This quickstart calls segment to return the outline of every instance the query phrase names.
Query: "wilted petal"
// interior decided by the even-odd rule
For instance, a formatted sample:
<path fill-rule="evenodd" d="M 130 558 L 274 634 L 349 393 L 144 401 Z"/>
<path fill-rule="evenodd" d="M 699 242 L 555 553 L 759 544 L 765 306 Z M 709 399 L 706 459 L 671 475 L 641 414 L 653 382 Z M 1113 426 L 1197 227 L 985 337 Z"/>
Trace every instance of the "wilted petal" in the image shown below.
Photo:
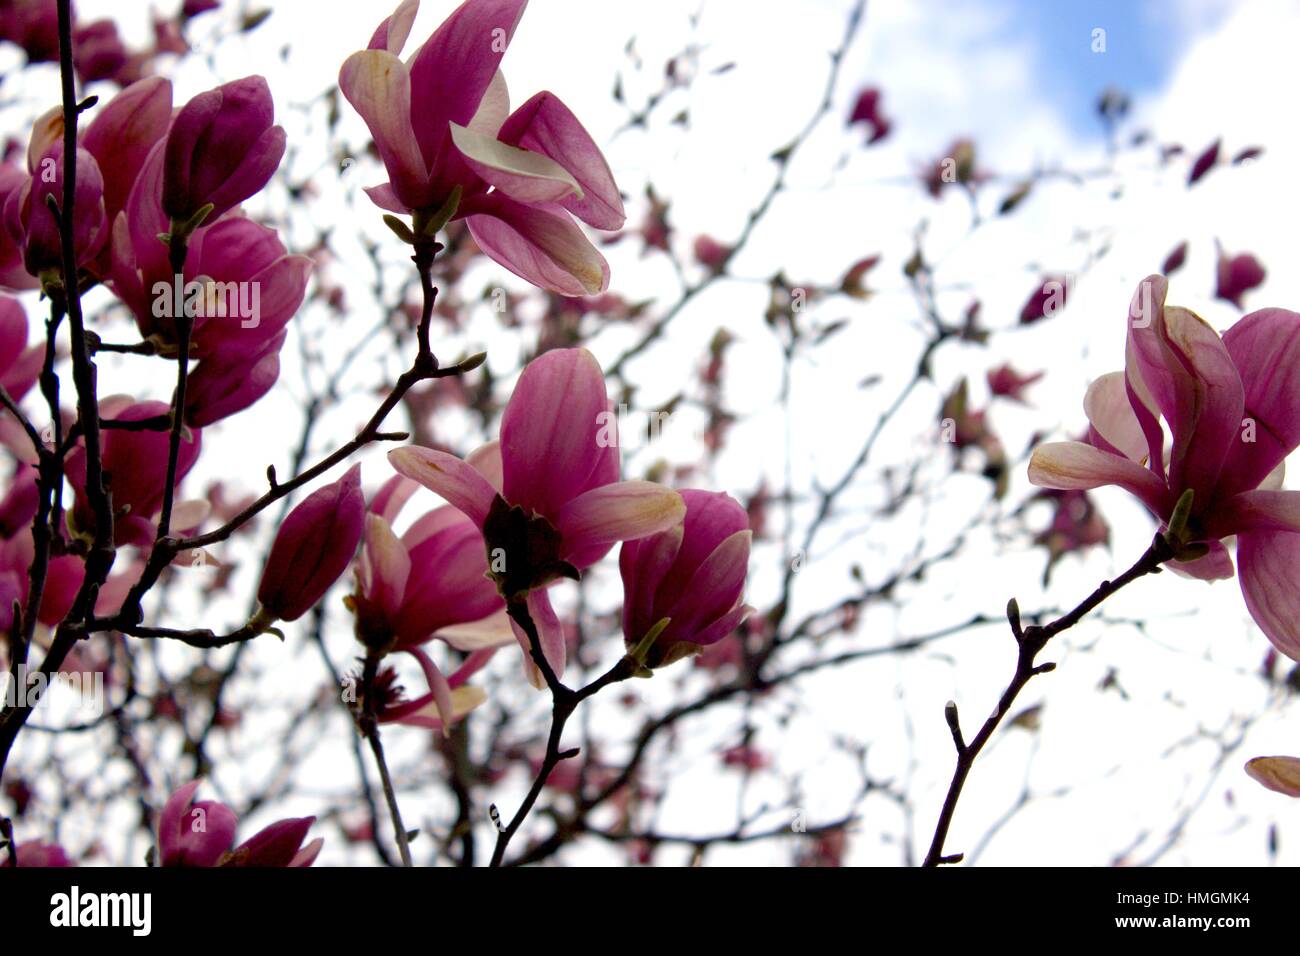
<path fill-rule="evenodd" d="M 1300 797 L 1300 758 L 1285 756 L 1274 756 L 1270 757 L 1257 757 L 1248 761 L 1245 766 L 1246 773 L 1266 788 L 1291 797 Z"/>

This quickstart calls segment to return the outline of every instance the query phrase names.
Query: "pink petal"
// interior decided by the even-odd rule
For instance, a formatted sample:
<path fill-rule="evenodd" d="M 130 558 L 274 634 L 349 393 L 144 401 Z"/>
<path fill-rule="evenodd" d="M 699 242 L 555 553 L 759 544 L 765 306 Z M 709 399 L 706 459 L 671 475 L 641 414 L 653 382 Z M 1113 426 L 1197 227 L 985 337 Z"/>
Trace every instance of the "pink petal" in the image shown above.
<path fill-rule="evenodd" d="M 416 481 L 438 494 L 462 512 L 481 528 L 496 494 L 490 484 L 476 471 L 462 460 L 446 453 L 416 446 L 390 450 L 388 457 L 394 469 L 399 473 Z"/>
<path fill-rule="evenodd" d="M 1207 581 L 1225 580 L 1234 576 L 1235 570 L 1231 555 L 1221 541 L 1210 541 L 1209 552 L 1201 558 L 1191 561 L 1169 561 L 1165 566 L 1178 575 L 1184 577 Z"/>
<path fill-rule="evenodd" d="M 1170 468 L 1170 485 L 1176 489 L 1191 488 L 1195 491 L 1194 511 L 1206 507 L 1215 487 L 1230 449 L 1238 440 L 1244 409 L 1244 391 L 1241 378 L 1231 357 L 1218 334 L 1200 317 L 1186 309 L 1172 307 L 1165 310 L 1169 346 L 1191 375 L 1195 388 L 1195 403 L 1190 417 L 1193 429 L 1183 449 L 1176 433 Z"/>
<path fill-rule="evenodd" d="M 705 647 L 714 644 L 730 635 L 757 610 L 753 607 L 745 604 L 741 604 L 730 611 L 698 630 L 692 638 L 692 642 Z"/>
<path fill-rule="evenodd" d="M 1245 418 L 1254 423 L 1253 435 L 1245 429 L 1230 449 L 1220 484 L 1220 494 L 1256 487 L 1268 473 L 1300 444 L 1300 314 L 1282 309 L 1264 309 L 1245 316 L 1224 333 L 1223 341 L 1239 372 L 1245 389 Z"/>
<path fill-rule="evenodd" d="M 1140 499 L 1155 516 L 1164 517 L 1167 513 L 1167 487 L 1149 470 L 1128 459 L 1079 442 L 1059 442 L 1042 445 L 1033 452 L 1028 469 L 1029 480 L 1036 486 L 1064 490 L 1087 490 L 1110 484 L 1119 485 Z"/>
<path fill-rule="evenodd" d="M 1103 450 L 1113 450 L 1136 462 L 1142 462 L 1148 453 L 1147 441 L 1130 402 L 1123 372 L 1115 372 L 1101 376 L 1090 385 L 1084 399 L 1085 411 L 1093 428 L 1104 441 Z"/>
<path fill-rule="evenodd" d="M 393 475 L 373 496 L 368 506 L 368 511 L 378 515 L 391 524 L 396 518 L 407 501 L 420 487 L 418 483 L 401 475 Z"/>
<path fill-rule="evenodd" d="M 384 50 L 396 56 L 400 53 L 408 37 L 419 7 L 419 0 L 403 0 L 392 14 L 380 23 L 367 46 L 370 50 Z"/>
<path fill-rule="evenodd" d="M 1239 567 L 1238 575 L 1247 607 L 1256 622 L 1276 649 L 1293 660 L 1300 661 L 1300 590 L 1296 581 L 1296 570 L 1300 565 L 1300 534 L 1274 531 L 1244 533 L 1238 537 L 1237 555 Z"/>
<path fill-rule="evenodd" d="M 474 117 L 496 74 L 503 55 L 525 10 L 528 0 L 467 0 L 452 13 L 414 55 L 410 65 L 411 88 L 421 108 L 413 115 L 413 127 L 426 167 L 441 177 L 452 165 L 446 161 L 450 148 L 450 123 L 468 125 Z M 441 194 L 447 190 L 447 183 L 441 181 L 435 189 Z"/>
<path fill-rule="evenodd" d="M 400 608 L 411 569 L 411 558 L 406 548 L 393 532 L 388 522 L 378 514 L 367 514 L 360 565 L 362 591 L 368 601 L 377 606 L 390 621 Z"/>
<path fill-rule="evenodd" d="M 453 123 L 451 127 L 452 141 L 470 168 L 486 182 L 514 200 L 525 203 L 557 202 L 570 196 L 582 194 L 581 188 L 573 177 L 560 165 L 544 155 L 505 144 L 490 135 L 485 135 Z"/>
<path fill-rule="evenodd" d="M 562 678 L 566 664 L 567 648 L 563 627 L 551 604 L 547 591 L 543 589 L 534 589 L 527 595 L 527 604 L 530 616 L 537 630 L 542 653 L 557 677 Z M 535 688 L 544 689 L 547 685 L 543 675 L 532 659 L 530 643 L 525 631 L 511 619 L 512 628 L 523 652 L 525 675 Z"/>
<path fill-rule="evenodd" d="M 633 640 L 645 635 L 657 621 L 649 619 L 654 615 L 655 596 L 660 585 L 671 569 L 683 542 L 685 522 L 654 535 L 625 542 L 620 550 L 619 563 L 624 590 L 623 613 L 623 632 Z"/>
<path fill-rule="evenodd" d="M 481 446 L 469 454 L 466 459 L 467 463 L 487 479 L 498 492 L 502 491 L 504 479 L 503 462 L 499 441 L 492 441 Z"/>
<path fill-rule="evenodd" d="M 564 507 L 556 517 L 556 524 L 562 535 L 564 557 L 580 569 L 598 561 L 615 542 L 641 538 L 665 530 L 682 521 L 686 511 L 680 495 L 671 489 L 647 481 L 622 481 L 587 491 Z"/>
<path fill-rule="evenodd" d="M 345 96 L 367 124 L 389 175 L 394 195 L 410 209 L 420 208 L 432 202 L 428 187 L 428 172 L 412 130 L 411 77 L 405 64 L 393 54 L 383 50 L 367 50 L 353 54 L 344 62 L 339 75 L 339 85 Z"/>
<path fill-rule="evenodd" d="M 503 464 L 503 492 L 507 502 L 553 518 L 563 506 L 583 491 L 601 459 L 602 426 L 607 420 L 608 405 L 604 375 L 594 356 L 585 349 L 558 349 L 544 353 L 526 366 L 504 411 L 500 432 L 500 453 Z"/>
<path fill-rule="evenodd" d="M 562 208 L 553 206 L 540 207 L 518 203 L 499 193 L 490 193 L 462 206 L 471 234 L 485 254 L 510 271 L 537 286 L 570 297 L 599 294 L 609 287 L 609 269 L 607 262 Z"/>
<path fill-rule="evenodd" d="M 515 640 L 511 622 L 505 609 L 501 609 L 481 619 L 440 629 L 435 636 L 459 651 L 475 654 L 488 652 Z M 453 676 L 452 685 L 457 686 Z"/>
<path fill-rule="evenodd" d="M 617 230 L 623 228 L 626 218 L 622 197 L 603 154 L 590 135 L 570 110 L 553 93 L 543 92 L 533 97 L 516 111 L 501 128 L 499 137 L 502 141 L 549 157 L 569 172 L 581 187 L 580 193 L 561 202 L 564 207 L 589 225 L 604 230 Z"/>
<path fill-rule="evenodd" d="M 447 680 L 427 653 L 419 648 L 406 648 L 405 650 L 415 658 L 423 671 L 442 725 L 444 736 L 449 733 L 450 725 L 455 719 L 455 710 L 452 699 L 452 689 Z"/>
<path fill-rule="evenodd" d="M 1288 531 L 1300 533 L 1300 491 L 1288 490 L 1254 490 L 1243 492 L 1215 505 L 1214 510 L 1205 517 L 1205 531 L 1208 537 L 1219 538 L 1246 532 L 1273 531 Z"/>
<path fill-rule="evenodd" d="M 668 613 L 672 620 L 664 636 L 665 640 L 681 639 L 695 641 L 696 636 L 709 622 L 710 612 L 715 613 L 720 600 L 721 606 L 733 608 L 739 604 L 748 569 L 752 532 L 747 529 L 735 533 L 723 541 L 698 568 L 692 576 L 689 589 Z"/>

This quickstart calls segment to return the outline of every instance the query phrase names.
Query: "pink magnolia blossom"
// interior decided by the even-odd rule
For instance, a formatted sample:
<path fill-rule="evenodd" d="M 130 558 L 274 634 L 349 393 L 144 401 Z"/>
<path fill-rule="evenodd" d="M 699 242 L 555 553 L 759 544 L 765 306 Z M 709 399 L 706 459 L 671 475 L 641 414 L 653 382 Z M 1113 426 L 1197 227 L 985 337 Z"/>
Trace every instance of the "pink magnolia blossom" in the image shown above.
<path fill-rule="evenodd" d="M 198 359 L 187 390 L 186 422 L 202 427 L 245 409 L 262 397 L 276 382 L 279 372 L 279 352 L 285 340 L 286 327 L 303 302 L 313 263 L 307 257 L 289 254 L 273 229 L 254 222 L 233 210 L 215 220 L 211 218 L 191 235 L 183 276 L 182 302 L 175 302 L 175 283 L 166 248 L 156 237 L 169 226 L 162 204 L 163 140 L 158 139 L 149 154 L 113 227 L 111 287 L 131 310 L 142 335 L 172 348 L 176 337 L 175 317 L 179 308 L 189 308 L 194 316 L 191 354 Z M 162 102 L 162 90 L 155 90 L 148 101 L 152 107 Z"/>
<path fill-rule="evenodd" d="M 497 68 L 526 7 L 528 0 L 465 0 L 406 63 L 399 58 L 418 8 L 418 0 L 406 0 L 378 27 L 366 50 L 351 55 L 339 71 L 339 87 L 369 128 L 390 177 L 389 183 L 366 190 L 374 203 L 391 212 L 429 215 L 445 206 L 458 188 L 460 197 L 454 218 L 464 218 L 477 245 L 494 261 L 537 286 L 569 296 L 594 295 L 608 287 L 609 266 L 571 218 L 575 216 L 597 229 L 618 230 L 626 220 L 622 199 L 601 151 L 574 115 L 554 94 L 542 91 L 511 113 L 505 79 Z"/>
<path fill-rule="evenodd" d="M 353 560 L 363 530 L 365 503 L 360 484 L 360 467 L 357 463 L 338 481 L 319 489 L 308 496 L 289 513 L 278 532 L 265 566 L 258 591 L 258 599 L 264 611 L 280 620 L 294 621 L 311 609 L 344 573 Z"/>
<path fill-rule="evenodd" d="M 29 274 L 39 277 L 62 269 L 62 246 L 60 233 L 54 212 L 46 205 L 49 196 L 62 208 L 65 160 L 62 140 L 54 135 L 61 132 L 61 123 L 49 123 L 43 128 L 38 122 L 29 154 L 29 178 L 23 186 L 7 195 L 3 212 L 4 226 L 10 238 L 23 249 L 23 264 Z M 76 183 L 73 227 L 73 243 L 77 268 L 84 267 L 95 258 L 107 239 L 108 229 L 103 197 L 104 183 L 98 164 L 91 153 L 79 147 L 76 151 Z"/>
<path fill-rule="evenodd" d="M 61 846 L 36 840 L 18 843 L 15 848 L 19 868 L 64 868 L 73 867 L 77 865 Z M 0 852 L 0 868 L 9 867 L 11 863 L 7 849 Z"/>
<path fill-rule="evenodd" d="M 870 129 L 868 144 L 873 144 L 885 138 L 892 129 L 892 123 L 881 111 L 882 92 L 878 87 L 867 87 L 860 92 L 848 120 L 849 125 L 864 123 Z"/>
<path fill-rule="evenodd" d="M 310 866 L 319 854 L 324 840 L 319 838 L 304 846 L 303 842 L 315 818 L 311 817 L 282 820 L 265 828 L 237 847 L 233 847 L 238 821 L 233 811 L 219 802 L 193 800 L 201 781 L 194 781 L 173 792 L 160 814 L 158 839 L 159 865 L 165 867 L 268 867 L 291 868 Z"/>
<path fill-rule="evenodd" d="M 1300 444 L 1300 314 L 1272 307 L 1244 316 L 1221 337 L 1192 311 L 1165 305 L 1167 281 L 1156 274 L 1142 281 L 1130 307 L 1126 370 L 1099 377 L 1090 387 L 1083 403 L 1091 424 L 1086 442 L 1049 443 L 1035 450 L 1029 465 L 1029 480 L 1041 487 L 1084 490 L 1113 483 L 1134 494 L 1167 529 L 1179 501 L 1190 491 L 1192 503 L 1183 528 L 1175 528 L 1178 553 L 1173 569 L 1207 581 L 1233 576 L 1234 564 L 1222 540 L 1237 536 L 1237 573 L 1248 610 L 1276 648 L 1293 659 L 1300 659 L 1300 592 L 1293 575 L 1300 558 L 1300 492 L 1281 490 L 1284 458 Z M 1170 430 L 1173 445 L 1167 449 L 1161 418 Z"/>
<path fill-rule="evenodd" d="M 1025 403 L 1024 389 L 1043 378 L 1044 372 L 1039 372 L 1022 375 L 1014 370 L 1008 363 L 991 370 L 987 374 L 987 382 L 991 395 L 1005 397 L 1021 403 Z"/>
<path fill-rule="evenodd" d="M 83 83 L 89 83 L 101 80 L 114 80 L 121 76 L 130 59 L 130 55 L 118 32 L 116 24 L 112 19 L 103 19 L 75 27 L 73 34 L 73 54 L 74 66 Z"/>
<path fill-rule="evenodd" d="M 623 622 L 624 641 L 629 650 L 635 649 L 663 619 L 669 624 L 655 637 L 645 661 L 651 667 L 662 666 L 728 637 L 755 610 L 742 602 L 752 537 L 745 508 L 727 494 L 685 489 L 680 493 L 685 506 L 684 522 L 657 534 L 624 543 L 619 557 L 624 591 Z"/>
<path fill-rule="evenodd" d="M 1042 279 L 1022 308 L 1019 318 L 1020 325 L 1031 324 L 1046 318 L 1051 318 L 1066 306 L 1069 289 L 1069 279 L 1064 276 L 1049 276 Z"/>
<path fill-rule="evenodd" d="M 24 236 L 11 235 L 8 228 L 0 228 L 0 291 L 19 292 L 39 286 L 39 281 L 28 273 L 23 263 Z M 18 166 L 7 161 L 0 163 L 0 219 L 11 196 L 20 193 L 29 181 L 29 176 Z"/>
<path fill-rule="evenodd" d="M 1215 297 L 1230 302 L 1238 308 L 1242 308 L 1242 296 L 1262 284 L 1266 276 L 1266 271 L 1255 256 L 1247 253 L 1228 255 L 1219 247 L 1216 274 Z"/>
<path fill-rule="evenodd" d="M 358 638 L 370 648 L 399 650 L 423 644 L 435 636 L 444 636 L 453 647 L 466 652 L 514 640 L 504 613 L 504 602 L 488 577 L 488 564 L 481 530 L 470 519 L 449 504 L 423 515 L 400 538 L 393 532 L 392 523 L 418 484 L 399 475 L 390 480 L 372 500 L 366 520 L 361 553 L 356 569 L 356 588 L 351 600 Z M 463 626 L 484 622 L 479 628 Z"/>
<path fill-rule="evenodd" d="M 380 695 L 378 722 L 420 727 L 447 735 L 451 727 L 488 699 L 484 689 L 466 682 L 490 661 L 498 648 L 494 645 L 474 650 L 451 676 L 444 676 L 424 648 L 412 647 L 404 649 L 419 662 L 430 691 L 416 699 L 403 699 L 392 667 L 381 670 L 377 678 L 375 692 Z"/>
<path fill-rule="evenodd" d="M 115 513 L 114 529 L 116 544 L 151 544 L 156 532 L 154 520 L 161 509 L 167 473 L 169 438 L 167 431 L 107 429 L 101 433 L 101 456 L 103 468 L 108 475 Z M 80 444 L 68 455 L 66 473 L 76 495 L 69 523 L 80 533 L 91 533 L 96 525 L 86 489 L 86 455 L 84 445 Z M 130 422 L 169 415 L 169 404 L 159 401 L 137 401 L 125 396 L 115 396 L 101 400 L 100 413 L 102 419 Z M 201 433 L 192 429 L 182 436 L 176 476 L 177 485 L 194 465 L 201 451 Z"/>
<path fill-rule="evenodd" d="M 0 9 L 0 39 L 7 40 L 23 48 L 30 62 L 56 62 L 59 57 L 58 20 L 57 0 L 8 0 Z M 75 9 L 70 6 L 70 12 L 75 17 Z"/>
<path fill-rule="evenodd" d="M 105 211 L 110 227 L 124 208 L 152 150 L 166 135 L 172 116 L 172 85 L 166 78 L 150 77 L 129 85 L 104 105 L 84 131 L 81 145 L 95 157 L 103 176 Z"/>
<path fill-rule="evenodd" d="M 545 567 L 514 567 L 531 561 L 522 551 L 498 579 L 498 587 L 527 591 L 528 607 L 541 637 L 544 653 L 558 675 L 562 672 L 566 655 L 563 629 L 543 587 L 568 570 L 575 573 L 599 561 L 617 541 L 638 539 L 667 529 L 681 521 L 686 509 L 677 492 L 647 481 L 621 481 L 617 429 L 599 362 L 585 349 L 558 349 L 544 354 L 527 365 L 503 414 L 499 444 L 476 452 L 478 467 L 453 455 L 427 448 L 408 447 L 388 453 L 395 470 L 437 492 L 486 532 L 489 555 L 498 546 L 487 529 L 490 516 L 501 518 L 502 507 L 529 523 L 526 532 L 547 539 L 547 528 L 555 540 L 527 539 L 528 547 L 545 545 Z M 527 656 L 527 639 L 517 633 Z"/>
<path fill-rule="evenodd" d="M 44 356 L 44 348 L 42 344 L 27 345 L 29 331 L 26 313 L 19 301 L 8 296 L 0 295 L 0 383 L 16 401 L 20 401 L 35 383 L 40 373 Z"/>
<path fill-rule="evenodd" d="M 169 131 L 164 152 L 162 202 L 164 211 L 174 221 L 185 222 L 207 203 L 214 206 L 207 219 L 214 219 L 261 190 L 269 181 L 283 157 L 286 141 L 284 129 L 273 124 L 273 104 L 266 78 L 254 75 L 230 82 L 200 94 L 189 101 L 176 116 Z"/>

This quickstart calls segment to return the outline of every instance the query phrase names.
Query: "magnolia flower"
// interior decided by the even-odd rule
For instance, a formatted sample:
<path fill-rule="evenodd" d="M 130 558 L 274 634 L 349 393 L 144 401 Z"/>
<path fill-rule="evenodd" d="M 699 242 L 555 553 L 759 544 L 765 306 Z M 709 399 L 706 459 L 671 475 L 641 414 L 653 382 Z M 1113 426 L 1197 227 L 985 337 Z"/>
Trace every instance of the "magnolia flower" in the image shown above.
<path fill-rule="evenodd" d="M 504 603 L 488 576 L 488 566 L 482 532 L 468 517 L 449 505 L 433 510 L 419 519 L 399 538 L 391 525 L 410 496 L 420 485 L 399 474 L 386 483 L 371 503 L 366 516 L 361 555 L 356 568 L 356 589 L 349 602 L 355 615 L 357 638 L 369 647 L 381 650 L 404 649 L 422 644 L 446 630 L 448 643 L 466 652 L 514 640 L 504 613 Z M 463 627 L 483 622 L 479 627 Z"/>
<path fill-rule="evenodd" d="M 337 481 L 321 488 L 309 495 L 288 514 L 278 532 L 265 566 L 258 590 L 261 613 L 285 621 L 296 620 L 312 608 L 344 573 L 354 557 L 362 532 L 365 505 L 360 483 L 360 467 L 358 463 Z"/>
<path fill-rule="evenodd" d="M 265 828 L 237 847 L 232 848 L 238 821 L 234 812 L 217 801 L 193 801 L 201 781 L 194 781 L 173 792 L 160 814 L 158 839 L 159 865 L 166 867 L 308 867 L 316 860 L 324 841 L 320 837 L 303 847 L 303 843 L 315 817 L 282 820 Z"/>
<path fill-rule="evenodd" d="M 997 368 L 989 370 L 986 375 L 987 382 L 991 395 L 1005 397 L 1018 402 L 1025 403 L 1024 389 L 1043 378 L 1044 372 L 1031 373 L 1023 375 L 1014 370 L 1008 363 Z"/>
<path fill-rule="evenodd" d="M 478 246 L 494 261 L 537 286 L 571 296 L 597 294 L 608 286 L 609 266 L 571 217 L 603 230 L 618 230 L 626 220 L 622 200 L 603 154 L 572 112 L 552 93 L 540 92 L 511 114 L 505 80 L 497 68 L 527 5 L 527 0 L 465 0 L 407 62 L 399 59 L 418 9 L 418 0 L 406 0 L 378 27 L 367 48 L 347 58 L 339 73 L 339 88 L 368 125 L 391 182 L 366 190 L 377 206 L 395 213 L 414 213 L 417 220 L 454 205 L 454 218 L 464 218 Z"/>
<path fill-rule="evenodd" d="M 62 207 L 65 160 L 62 140 L 48 134 L 61 131 L 61 121 L 57 130 L 52 127 L 42 128 L 40 122 L 34 131 L 29 157 L 29 179 L 19 188 L 9 193 L 3 209 L 4 226 L 10 238 L 23 249 L 23 264 L 28 273 L 38 277 L 62 271 L 62 244 L 59 225 L 47 201 L 52 197 L 58 207 Z M 79 147 L 76 151 L 76 186 L 74 202 L 73 245 L 78 269 L 93 260 L 107 239 L 108 231 L 103 197 L 104 183 L 98 164 L 89 151 Z"/>
<path fill-rule="evenodd" d="M 59 56 L 58 11 L 56 0 L 9 0 L 0 7 L 0 39 L 7 40 L 23 48 L 29 62 L 57 62 Z"/>
<path fill-rule="evenodd" d="M 19 843 L 14 848 L 19 868 L 65 868 L 77 866 L 64 849 L 56 844 L 36 840 Z M 0 851 L 0 868 L 12 866 L 7 849 Z"/>
<path fill-rule="evenodd" d="M 116 544 L 150 545 L 155 535 L 154 519 L 161 509 L 167 473 L 170 436 L 166 431 L 110 429 L 101 434 L 101 462 L 108 477 L 115 514 L 114 531 Z M 95 526 L 95 518 L 86 489 L 86 455 L 84 444 L 79 443 L 67 458 L 66 473 L 75 493 L 74 505 L 69 518 L 70 526 L 82 533 L 91 533 Z M 136 402 L 128 396 L 113 396 L 100 401 L 101 419 L 128 422 L 166 417 L 171 409 L 167 403 L 159 401 Z M 197 460 L 201 447 L 201 434 L 196 428 L 182 435 L 175 478 L 178 485 Z M 186 512 L 173 515 L 173 524 L 180 529 L 189 526 L 191 519 Z"/>
<path fill-rule="evenodd" d="M 860 92 L 848 120 L 849 125 L 863 123 L 870 128 L 868 145 L 876 143 L 886 137 L 892 129 L 892 123 L 881 111 L 882 92 L 878 87 L 867 87 Z"/>
<path fill-rule="evenodd" d="M 130 55 L 118 32 L 116 23 L 110 19 L 102 19 L 76 27 L 73 33 L 73 58 L 75 69 L 84 84 L 102 80 L 113 80 L 121 78 L 130 60 Z"/>
<path fill-rule="evenodd" d="M 173 222 L 186 222 L 208 203 L 214 207 L 207 216 L 211 220 L 258 192 L 268 183 L 283 157 L 286 141 L 284 129 L 273 124 L 273 103 L 265 78 L 255 75 L 233 81 L 195 96 L 177 114 L 167 135 L 164 157 L 162 202 L 164 210 Z"/>
<path fill-rule="evenodd" d="M 370 691 L 378 697 L 377 718 L 380 723 L 393 723 L 424 728 L 447 735 L 453 725 L 488 699 L 482 687 L 467 684 L 468 679 L 490 661 L 498 648 L 494 646 L 474 650 L 450 677 L 444 676 L 424 649 L 415 646 L 405 649 L 420 665 L 430 689 L 428 693 L 411 700 L 402 698 L 402 688 L 396 684 L 396 673 L 390 666 L 380 670 Z"/>
<path fill-rule="evenodd" d="M 44 346 L 41 342 L 31 346 L 27 345 L 29 331 L 26 313 L 19 301 L 8 296 L 0 295 L 0 383 L 15 401 L 20 401 L 35 383 L 40 373 L 44 356 Z"/>
<path fill-rule="evenodd" d="M 1300 561 L 1300 492 L 1281 490 L 1284 460 L 1300 443 L 1300 313 L 1268 308 L 1244 316 L 1221 337 L 1189 309 L 1165 306 L 1167 280 L 1156 274 L 1142 281 L 1130 307 L 1126 370 L 1102 376 L 1091 385 L 1083 403 L 1091 424 L 1086 442 L 1049 443 L 1034 451 L 1028 475 L 1036 486 L 1084 490 L 1115 483 L 1135 495 L 1160 522 L 1176 552 L 1175 570 L 1209 581 L 1233 576 L 1235 566 L 1222 540 L 1237 536 L 1237 573 L 1248 609 L 1274 646 L 1292 659 L 1300 659 L 1300 591 L 1293 576 Z M 1167 449 L 1161 419 L 1169 426 L 1173 445 Z"/>
<path fill-rule="evenodd" d="M 742 599 L 752 537 L 745 508 L 727 494 L 685 489 L 680 493 L 686 509 L 683 523 L 652 536 L 626 542 L 620 552 L 620 568 L 624 589 L 623 626 L 625 645 L 633 652 L 645 641 L 650 641 L 643 661 L 652 668 L 666 665 L 730 635 L 754 611 Z"/>
<path fill-rule="evenodd" d="M 11 235 L 9 228 L 0 228 L 0 291 L 17 292 L 38 287 L 39 281 L 27 272 L 23 262 L 24 237 Z M 22 191 L 29 182 L 29 176 L 18 166 L 6 161 L 0 163 L 0 219 L 10 197 Z"/>
<path fill-rule="evenodd" d="M 1256 257 L 1248 253 L 1228 255 L 1220 247 L 1217 253 L 1215 297 L 1230 302 L 1239 309 L 1242 308 L 1242 296 L 1262 284 L 1266 276 L 1265 270 Z"/>
<path fill-rule="evenodd" d="M 131 84 L 100 108 L 84 132 L 81 145 L 95 157 L 103 176 L 106 217 L 111 226 L 124 208 L 152 150 L 165 136 L 172 119 L 172 87 L 169 80 L 159 77 L 150 77 Z"/>
<path fill-rule="evenodd" d="M 302 304 L 313 265 L 308 257 L 289 254 L 273 229 L 244 218 L 237 210 L 207 221 L 189 237 L 182 288 L 177 290 L 166 247 L 156 236 L 170 227 L 162 203 L 164 140 L 158 139 L 152 147 L 113 226 L 111 283 L 114 293 L 131 309 L 142 335 L 174 351 L 176 334 L 175 317 L 185 308 L 194 316 L 190 355 L 198 359 L 187 389 L 186 422 L 202 427 L 245 409 L 266 394 L 279 376 L 279 356 L 287 325 Z M 152 108 L 162 103 L 162 91 L 155 91 L 148 101 Z"/>
<path fill-rule="evenodd" d="M 668 529 L 682 520 L 686 508 L 677 492 L 647 481 L 621 481 L 616 421 L 608 399 L 602 370 L 590 351 L 564 348 L 546 353 L 526 366 L 503 413 L 499 443 L 477 451 L 475 464 L 433 449 L 409 446 L 388 453 L 395 470 L 433 490 L 470 518 L 486 537 L 489 565 L 505 598 L 526 596 L 529 611 L 538 627 L 545 655 L 557 674 L 562 673 L 566 653 L 562 627 L 543 589 L 560 576 L 573 577 L 606 555 L 615 542 L 640 538 Z M 516 632 L 527 656 L 527 638 Z"/>

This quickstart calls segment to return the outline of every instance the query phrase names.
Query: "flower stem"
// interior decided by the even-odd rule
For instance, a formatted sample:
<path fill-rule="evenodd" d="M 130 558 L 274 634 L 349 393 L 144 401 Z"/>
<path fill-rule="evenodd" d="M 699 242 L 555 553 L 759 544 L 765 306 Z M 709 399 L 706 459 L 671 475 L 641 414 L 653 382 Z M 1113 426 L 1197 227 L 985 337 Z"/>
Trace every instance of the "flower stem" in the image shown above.
<path fill-rule="evenodd" d="M 1173 557 L 1172 548 L 1163 535 L 1157 534 L 1150 546 L 1134 565 L 1114 580 L 1105 581 L 1074 609 L 1046 625 L 1021 627 L 1018 607 L 1013 598 L 1008 604 L 1008 619 L 1018 645 L 1017 663 L 1013 676 L 1000 697 L 996 708 L 969 742 L 963 739 L 956 705 L 951 702 L 944 710 L 957 753 L 957 761 L 923 867 L 931 867 L 960 862 L 962 854 L 944 855 L 944 844 L 966 781 L 979 754 L 991 738 L 1023 688 L 1033 677 L 1054 670 L 1055 663 L 1036 664 L 1036 657 L 1051 638 L 1076 624 L 1111 595 L 1138 578 L 1160 571 L 1160 566 Z"/>

